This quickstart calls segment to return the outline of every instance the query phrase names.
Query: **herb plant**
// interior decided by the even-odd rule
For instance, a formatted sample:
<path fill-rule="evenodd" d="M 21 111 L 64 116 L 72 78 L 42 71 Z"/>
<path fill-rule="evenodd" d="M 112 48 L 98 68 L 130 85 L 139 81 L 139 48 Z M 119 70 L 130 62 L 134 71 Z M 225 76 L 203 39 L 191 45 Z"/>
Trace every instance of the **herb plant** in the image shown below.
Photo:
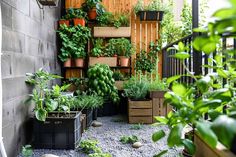
<path fill-rule="evenodd" d="M 87 19 L 87 13 L 82 10 L 83 9 L 77 9 L 72 8 L 68 9 L 67 13 L 71 19 L 76 18 Z"/>
<path fill-rule="evenodd" d="M 31 157 L 33 154 L 33 150 L 31 145 L 26 145 L 22 147 L 22 151 L 21 152 L 23 157 Z"/>
<path fill-rule="evenodd" d="M 93 49 L 91 51 L 91 56 L 95 57 L 99 57 L 104 55 L 104 49 L 105 49 L 103 45 L 103 41 L 104 42 L 102 38 L 96 38 L 98 39 L 93 39 Z"/>
<path fill-rule="evenodd" d="M 120 142 L 123 144 L 132 144 L 136 142 L 138 142 L 138 137 L 134 135 L 130 136 L 123 136 L 120 138 Z"/>
<path fill-rule="evenodd" d="M 98 141 L 94 140 L 84 140 L 82 141 L 81 141 L 79 146 L 82 150 L 83 152 L 87 154 L 98 153 L 102 153 L 101 147 L 100 149 L 97 145 L 98 143 Z"/>
<path fill-rule="evenodd" d="M 113 79 L 116 81 L 124 81 L 125 80 L 124 76 L 121 72 L 117 71 L 116 70 L 113 74 Z"/>

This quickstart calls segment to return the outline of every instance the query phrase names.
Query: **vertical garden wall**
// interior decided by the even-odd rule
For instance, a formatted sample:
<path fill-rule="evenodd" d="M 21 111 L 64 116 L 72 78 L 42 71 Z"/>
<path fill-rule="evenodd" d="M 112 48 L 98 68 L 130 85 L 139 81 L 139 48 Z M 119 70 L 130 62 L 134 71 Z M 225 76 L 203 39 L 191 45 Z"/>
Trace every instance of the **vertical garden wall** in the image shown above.
<path fill-rule="evenodd" d="M 60 15 L 60 7 L 56 8 L 51 8 L 45 7 L 44 11 L 39 9 L 36 0 L 0 0 L 2 9 L 3 27 L 2 59 L 1 61 L 3 88 L 3 139 L 8 156 L 11 157 L 15 156 L 21 146 L 26 141 L 25 137 L 29 136 L 25 121 L 27 119 L 29 106 L 25 105 L 24 102 L 31 90 L 25 83 L 25 73 L 35 71 L 41 67 L 43 67 L 53 73 L 60 73 L 60 67 L 57 61 L 57 53 L 55 25 Z"/>

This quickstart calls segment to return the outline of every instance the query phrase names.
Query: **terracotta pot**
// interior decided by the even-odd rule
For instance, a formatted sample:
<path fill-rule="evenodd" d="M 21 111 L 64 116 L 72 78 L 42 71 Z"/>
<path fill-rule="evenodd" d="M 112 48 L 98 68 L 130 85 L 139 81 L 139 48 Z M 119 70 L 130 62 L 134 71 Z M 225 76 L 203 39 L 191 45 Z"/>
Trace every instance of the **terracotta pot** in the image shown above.
<path fill-rule="evenodd" d="M 74 18 L 73 20 L 74 24 L 74 26 L 81 25 L 81 26 L 85 26 L 86 22 L 85 23 L 85 19 L 78 18 Z"/>
<path fill-rule="evenodd" d="M 70 25 L 70 21 L 68 20 L 59 20 L 59 25 L 67 24 L 65 25 L 69 26 Z"/>
<path fill-rule="evenodd" d="M 88 16 L 90 20 L 95 20 L 97 16 L 96 8 L 91 9 L 88 13 Z"/>
<path fill-rule="evenodd" d="M 68 60 L 64 62 L 64 67 L 71 67 L 71 58 L 68 59 Z"/>
<path fill-rule="evenodd" d="M 129 58 L 122 56 L 120 58 L 120 66 L 123 67 L 128 67 L 129 65 Z"/>
<path fill-rule="evenodd" d="M 76 58 L 78 59 L 75 59 L 75 66 L 78 67 L 84 67 L 84 59 L 80 58 Z"/>

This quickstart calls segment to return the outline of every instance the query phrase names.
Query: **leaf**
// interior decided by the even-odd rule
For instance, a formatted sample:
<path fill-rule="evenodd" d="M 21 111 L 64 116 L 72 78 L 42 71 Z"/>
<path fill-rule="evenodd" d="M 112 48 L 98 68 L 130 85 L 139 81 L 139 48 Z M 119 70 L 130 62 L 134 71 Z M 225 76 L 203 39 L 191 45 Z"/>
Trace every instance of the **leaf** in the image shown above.
<path fill-rule="evenodd" d="M 189 154 L 190 152 L 191 156 L 192 154 L 193 156 L 196 151 L 196 147 L 191 140 L 187 139 L 184 139 L 182 142 L 185 147 L 188 151 Z"/>
<path fill-rule="evenodd" d="M 160 157 L 168 152 L 168 150 L 164 150 L 162 151 L 156 155 L 152 156 L 155 157 Z"/>
<path fill-rule="evenodd" d="M 41 121 L 45 121 L 46 120 L 47 112 L 47 111 L 41 108 L 40 108 L 36 110 L 35 111 L 35 115 L 37 120 Z"/>
<path fill-rule="evenodd" d="M 234 15 L 235 15 L 235 10 L 234 10 L 230 8 L 225 8 L 227 9 L 220 9 L 213 14 L 213 17 L 220 18 L 228 18 Z"/>
<path fill-rule="evenodd" d="M 178 146 L 182 144 L 181 136 L 182 136 L 183 125 L 182 124 L 178 124 L 172 128 L 169 135 L 167 140 L 169 148 L 170 147 Z"/>
<path fill-rule="evenodd" d="M 175 54 L 171 56 L 177 59 L 184 60 L 190 57 L 190 54 L 186 52 L 177 52 L 179 53 L 175 53 Z"/>
<path fill-rule="evenodd" d="M 181 75 L 175 75 L 177 76 L 169 77 L 167 80 L 167 84 L 169 84 L 181 78 Z"/>
<path fill-rule="evenodd" d="M 218 69 L 217 68 L 217 72 L 219 75 L 220 76 L 227 79 L 228 77 L 227 71 L 226 70 Z"/>
<path fill-rule="evenodd" d="M 183 96 L 185 95 L 187 90 L 184 85 L 180 84 L 175 84 L 172 86 L 172 90 L 176 95 Z"/>
<path fill-rule="evenodd" d="M 198 130 L 199 134 L 203 139 L 205 141 L 213 148 L 215 148 L 217 144 L 217 138 L 214 132 L 210 129 L 210 125 L 206 122 L 197 122 L 196 128 L 197 126 L 197 132 Z"/>
<path fill-rule="evenodd" d="M 179 51 L 182 52 L 180 51 L 185 51 L 185 46 L 183 42 L 179 42 L 178 45 L 178 51 Z"/>
<path fill-rule="evenodd" d="M 154 117 L 156 121 L 157 121 L 163 124 L 167 124 L 168 123 L 168 119 L 162 116 L 157 116 L 155 117 Z"/>
<path fill-rule="evenodd" d="M 209 88 L 209 84 L 211 80 L 210 76 L 206 76 L 197 81 L 197 86 L 200 90 L 202 93 L 207 92 Z"/>
<path fill-rule="evenodd" d="M 221 143 L 229 149 L 232 147 L 233 141 L 236 134 L 236 120 L 225 115 L 220 115 L 213 123 L 211 127 L 214 132 L 218 138 Z"/>
<path fill-rule="evenodd" d="M 156 142 L 162 138 L 165 137 L 166 134 L 165 133 L 163 130 L 160 130 L 156 132 L 152 135 L 152 139 L 155 143 Z"/>

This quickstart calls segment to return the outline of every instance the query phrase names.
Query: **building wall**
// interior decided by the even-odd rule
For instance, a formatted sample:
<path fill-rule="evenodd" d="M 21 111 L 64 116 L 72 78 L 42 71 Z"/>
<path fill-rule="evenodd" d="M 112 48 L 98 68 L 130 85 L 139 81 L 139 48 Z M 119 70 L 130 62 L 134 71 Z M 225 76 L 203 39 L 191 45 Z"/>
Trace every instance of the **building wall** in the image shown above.
<path fill-rule="evenodd" d="M 28 97 L 28 94 L 33 90 L 25 84 L 25 73 L 30 72 L 34 72 L 41 67 L 43 67 L 53 73 L 60 73 L 60 67 L 57 60 L 57 56 L 56 35 L 55 31 L 56 23 L 60 14 L 60 7 L 54 8 L 45 7 L 44 11 L 39 9 L 36 0 L 0 0 L 2 9 L 3 29 L 2 57 L 1 62 L 3 89 L 3 139 L 6 150 L 9 157 L 15 157 L 21 147 L 26 141 L 26 136 L 32 130 L 27 128 L 26 118 L 27 120 L 30 112 L 29 105 L 25 105 L 25 101 Z"/>

